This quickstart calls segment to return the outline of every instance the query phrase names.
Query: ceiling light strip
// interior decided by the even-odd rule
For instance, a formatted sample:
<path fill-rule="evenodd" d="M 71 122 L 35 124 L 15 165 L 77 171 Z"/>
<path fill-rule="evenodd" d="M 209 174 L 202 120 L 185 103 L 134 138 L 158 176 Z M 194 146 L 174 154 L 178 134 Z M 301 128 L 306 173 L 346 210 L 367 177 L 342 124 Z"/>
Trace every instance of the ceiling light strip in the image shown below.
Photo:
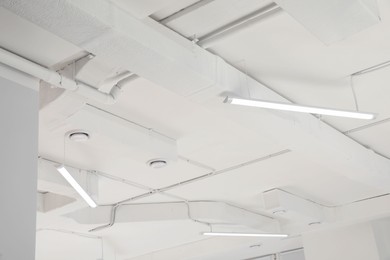
<path fill-rule="evenodd" d="M 242 237 L 258 237 L 277 238 L 285 238 L 289 236 L 286 234 L 278 234 L 260 233 L 244 233 L 226 232 L 203 232 L 202 235 L 209 236 L 219 236 Z"/>
<path fill-rule="evenodd" d="M 339 110 L 319 107 L 305 106 L 286 103 L 273 102 L 260 100 L 250 99 L 235 98 L 231 97 L 227 97 L 223 103 L 229 103 L 235 105 L 264 108 L 278 110 L 296 112 L 307 113 L 321 115 L 327 115 L 332 116 L 352 118 L 359 119 L 365 119 L 367 120 L 375 118 L 375 114 L 371 113 L 353 111 L 345 110 Z"/>
<path fill-rule="evenodd" d="M 62 165 L 58 167 L 57 168 L 57 169 L 60 173 L 68 182 L 79 194 L 87 203 L 91 208 L 96 208 L 97 206 L 96 202 L 91 198 L 88 194 L 71 175 L 65 167 L 66 166 Z"/>

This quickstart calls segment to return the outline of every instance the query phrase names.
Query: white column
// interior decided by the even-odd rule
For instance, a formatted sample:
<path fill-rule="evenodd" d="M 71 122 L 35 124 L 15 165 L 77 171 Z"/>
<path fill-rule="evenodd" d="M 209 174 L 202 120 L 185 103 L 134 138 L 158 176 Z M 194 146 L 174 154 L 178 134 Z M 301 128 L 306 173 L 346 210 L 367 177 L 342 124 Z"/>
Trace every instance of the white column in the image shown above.
<path fill-rule="evenodd" d="M 0 67 L 0 117 L 1 121 L 0 130 L 0 158 L 1 162 L 0 183 L 0 260 L 31 260 L 35 258 L 36 205 L 38 135 L 38 82 L 35 80 L 16 72 L 10 73 L 2 67 Z M 12 76 L 12 80 L 7 76 Z"/>

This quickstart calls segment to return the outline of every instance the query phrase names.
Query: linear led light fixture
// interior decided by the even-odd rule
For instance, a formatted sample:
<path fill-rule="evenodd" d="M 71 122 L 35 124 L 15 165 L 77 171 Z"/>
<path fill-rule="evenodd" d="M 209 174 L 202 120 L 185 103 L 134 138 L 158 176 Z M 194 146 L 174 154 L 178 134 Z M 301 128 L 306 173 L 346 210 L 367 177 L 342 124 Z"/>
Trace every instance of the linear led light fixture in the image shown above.
<path fill-rule="evenodd" d="M 87 203 L 91 208 L 96 208 L 97 206 L 96 202 L 91 198 L 88 194 L 71 175 L 65 167 L 66 166 L 62 165 L 58 167 L 57 168 L 57 169 L 60 173 L 68 182 L 79 194 Z"/>
<path fill-rule="evenodd" d="M 367 119 L 367 120 L 375 118 L 375 114 L 371 113 L 353 111 L 332 109 L 319 107 L 305 106 L 286 103 L 273 102 L 260 100 L 250 99 L 246 99 L 230 97 L 226 97 L 223 103 L 229 103 L 235 105 L 255 107 L 287 111 L 307 113 L 313 114 L 334 116 L 343 117 L 353 118 L 358 119 Z"/>
<path fill-rule="evenodd" d="M 258 237 L 277 238 L 285 238 L 289 236 L 286 234 L 277 234 L 259 233 L 243 233 L 225 232 L 203 232 L 202 235 L 209 236 L 223 236 L 242 237 Z"/>

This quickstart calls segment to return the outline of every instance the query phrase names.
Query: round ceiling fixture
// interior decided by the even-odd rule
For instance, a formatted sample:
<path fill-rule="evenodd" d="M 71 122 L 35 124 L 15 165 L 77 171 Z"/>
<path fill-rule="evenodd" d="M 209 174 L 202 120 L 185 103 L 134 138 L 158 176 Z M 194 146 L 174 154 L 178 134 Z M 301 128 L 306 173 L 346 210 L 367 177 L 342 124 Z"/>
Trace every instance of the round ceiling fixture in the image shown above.
<path fill-rule="evenodd" d="M 151 168 L 155 169 L 159 169 L 164 167 L 168 164 L 166 160 L 162 159 L 154 159 L 147 162 L 147 163 Z"/>
<path fill-rule="evenodd" d="M 90 137 L 88 133 L 86 132 L 80 131 L 76 131 L 78 132 L 73 132 L 69 134 L 69 139 L 72 141 L 79 142 L 83 142 L 89 140 Z"/>
<path fill-rule="evenodd" d="M 275 215 L 285 215 L 287 213 L 286 210 L 277 210 L 272 213 Z"/>

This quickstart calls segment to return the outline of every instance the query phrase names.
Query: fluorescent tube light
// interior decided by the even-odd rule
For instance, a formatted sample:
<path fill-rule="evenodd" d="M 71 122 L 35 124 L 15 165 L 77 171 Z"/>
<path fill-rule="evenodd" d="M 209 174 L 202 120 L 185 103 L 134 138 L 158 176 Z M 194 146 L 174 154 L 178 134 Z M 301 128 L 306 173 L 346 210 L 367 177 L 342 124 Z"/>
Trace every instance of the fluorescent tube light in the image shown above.
<path fill-rule="evenodd" d="M 202 235 L 209 236 L 225 236 L 244 237 L 259 237 L 278 238 L 284 238 L 289 236 L 286 234 L 277 234 L 259 233 L 242 233 L 224 232 L 203 232 Z"/>
<path fill-rule="evenodd" d="M 341 110 L 331 109 L 318 107 L 304 106 L 286 103 L 273 102 L 267 101 L 250 99 L 246 99 L 227 97 L 224 102 L 236 105 L 256 107 L 270 109 L 298 112 L 314 114 L 324 115 L 353 118 L 360 119 L 375 119 L 375 114 L 371 113 L 359 112 L 355 111 Z"/>
<path fill-rule="evenodd" d="M 57 169 L 60 173 L 68 182 L 79 194 L 87 203 L 91 208 L 96 208 L 97 206 L 96 202 L 91 198 L 88 194 L 77 182 L 71 175 L 65 167 L 66 166 L 62 165 L 58 167 L 57 168 Z"/>

